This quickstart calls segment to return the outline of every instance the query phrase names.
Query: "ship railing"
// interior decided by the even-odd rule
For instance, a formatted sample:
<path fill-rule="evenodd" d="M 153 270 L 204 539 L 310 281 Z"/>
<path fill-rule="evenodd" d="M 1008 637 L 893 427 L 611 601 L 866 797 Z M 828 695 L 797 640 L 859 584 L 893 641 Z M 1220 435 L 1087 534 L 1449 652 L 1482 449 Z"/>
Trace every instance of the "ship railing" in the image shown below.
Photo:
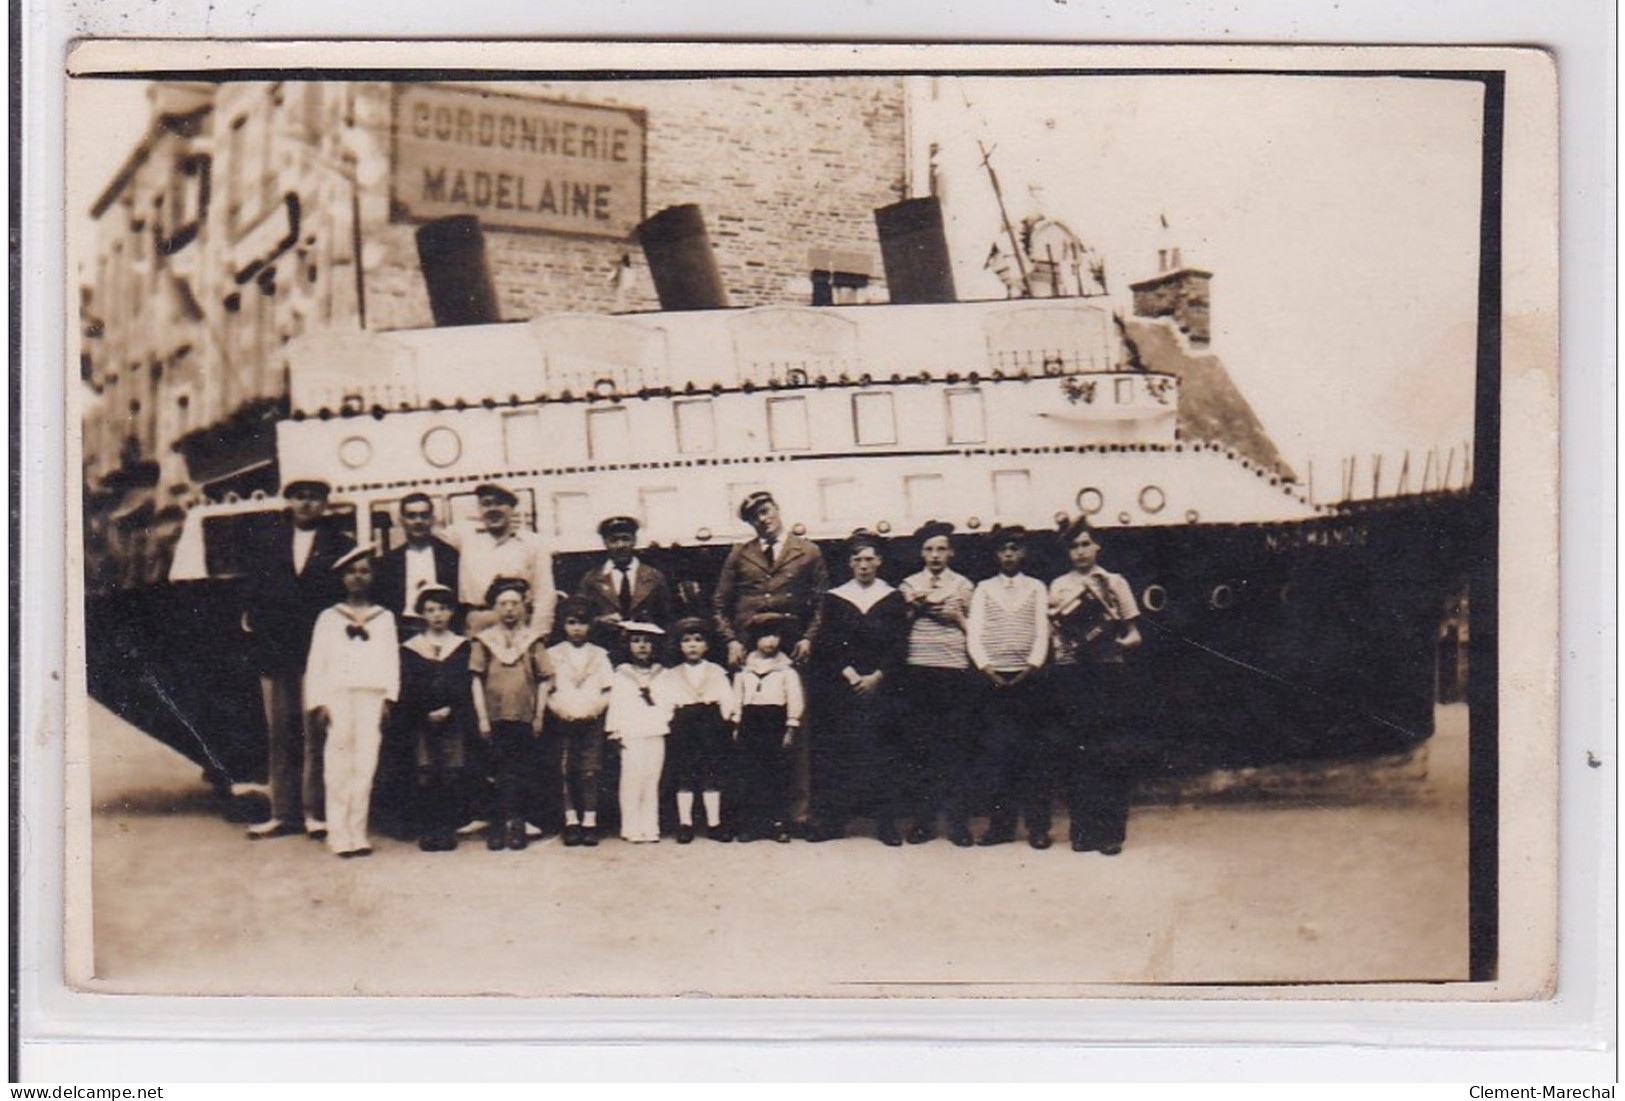
<path fill-rule="evenodd" d="M 1380 453 L 1346 455 L 1340 459 L 1335 480 L 1322 478 L 1317 483 L 1315 463 L 1311 460 L 1306 465 L 1308 494 L 1312 503 L 1333 507 L 1437 493 L 1465 493 L 1473 488 L 1473 457 L 1471 440 L 1449 446 L 1435 445 L 1418 454 L 1407 448 L 1397 457 Z"/>
<path fill-rule="evenodd" d="M 1036 347 L 990 349 L 988 359 L 990 367 L 1003 373 L 1054 376 L 1083 373 L 1110 372 L 1117 366 L 1114 361 L 1092 350 Z"/>

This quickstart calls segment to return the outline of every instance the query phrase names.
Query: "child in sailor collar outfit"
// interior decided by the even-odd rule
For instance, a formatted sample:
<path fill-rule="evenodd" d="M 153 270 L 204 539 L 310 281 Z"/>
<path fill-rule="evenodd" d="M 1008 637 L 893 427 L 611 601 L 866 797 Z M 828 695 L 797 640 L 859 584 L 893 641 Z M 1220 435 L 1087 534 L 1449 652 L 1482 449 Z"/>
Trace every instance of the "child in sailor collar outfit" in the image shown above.
<path fill-rule="evenodd" d="M 491 743 L 497 792 L 498 816 L 487 831 L 487 847 L 495 851 L 526 848 L 528 842 L 525 827 L 525 812 L 541 800 L 537 740 L 541 737 L 553 673 L 544 638 L 524 620 L 529 586 L 521 579 L 498 578 L 488 589 L 487 602 L 494 610 L 498 621 L 475 634 L 470 656 L 470 669 L 474 676 L 473 696 L 480 736 Z"/>
<path fill-rule="evenodd" d="M 655 642 L 665 632 L 658 626 L 633 621 L 620 624 L 627 637 L 626 648 L 631 660 L 617 667 L 612 683 L 605 726 L 608 738 L 621 746 L 621 772 L 619 786 L 622 839 L 636 843 L 659 841 L 659 809 L 658 790 L 665 757 L 665 740 L 669 733 L 674 707 L 661 666 L 654 661 Z"/>
<path fill-rule="evenodd" d="M 324 771 L 326 778 L 328 846 L 343 858 L 370 854 L 366 831 L 372 785 L 382 739 L 382 729 L 399 694 L 400 662 L 395 618 L 388 610 L 370 601 L 372 566 L 369 547 L 357 547 L 333 564 L 347 593 L 344 601 L 324 610 L 315 622 L 305 675 L 305 700 L 312 726 L 325 729 Z"/>

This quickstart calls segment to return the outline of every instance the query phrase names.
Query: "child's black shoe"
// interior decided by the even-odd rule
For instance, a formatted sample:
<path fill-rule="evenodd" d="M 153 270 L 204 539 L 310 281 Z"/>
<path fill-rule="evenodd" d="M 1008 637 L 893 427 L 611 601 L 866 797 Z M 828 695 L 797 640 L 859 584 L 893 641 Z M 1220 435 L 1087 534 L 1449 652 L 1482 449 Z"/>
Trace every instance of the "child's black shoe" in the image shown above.
<path fill-rule="evenodd" d="M 576 824 L 567 824 L 563 831 L 563 844 L 568 847 L 575 847 L 583 844 L 582 827 Z"/>
<path fill-rule="evenodd" d="M 694 829 L 692 825 L 683 825 L 681 824 L 677 827 L 675 836 L 678 843 L 684 845 L 690 844 L 694 838 Z"/>
<path fill-rule="evenodd" d="M 486 829 L 486 848 L 491 851 L 501 851 L 507 848 L 507 835 L 505 827 L 493 824 Z"/>
<path fill-rule="evenodd" d="M 581 827 L 579 835 L 580 839 L 579 843 L 585 847 L 596 847 L 599 843 L 599 836 L 596 827 Z"/>

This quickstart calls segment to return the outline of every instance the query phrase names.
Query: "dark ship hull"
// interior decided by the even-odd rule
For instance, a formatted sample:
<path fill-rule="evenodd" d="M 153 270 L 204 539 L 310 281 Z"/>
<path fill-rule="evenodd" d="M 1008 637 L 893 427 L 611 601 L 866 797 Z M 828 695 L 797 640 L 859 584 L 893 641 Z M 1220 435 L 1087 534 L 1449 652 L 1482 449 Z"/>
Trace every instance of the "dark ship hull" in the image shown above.
<path fill-rule="evenodd" d="M 1114 529 L 1103 534 L 1105 565 L 1129 578 L 1141 600 L 1143 645 L 1130 667 L 1134 711 L 1154 770 L 1169 776 L 1277 763 L 1367 757 L 1408 751 L 1430 736 L 1441 685 L 1454 679 L 1454 636 L 1440 633 L 1447 610 L 1464 595 L 1472 561 L 1475 501 L 1468 493 L 1406 497 L 1343 509 L 1315 519 L 1277 524 L 1202 524 Z M 86 633 L 89 694 L 124 719 L 196 762 L 216 786 L 263 780 L 267 754 L 257 681 L 239 630 L 240 601 L 233 581 L 206 580 L 107 593 L 86 602 Z M 644 556 L 676 580 L 692 611 L 700 611 L 728 548 L 651 548 Z M 1027 572 L 1047 580 L 1068 568 L 1058 536 L 1035 539 Z M 959 536 L 957 568 L 975 578 L 993 572 L 986 536 Z M 559 588 L 570 591 L 598 556 L 571 553 L 556 560 Z M 885 571 L 894 580 L 913 570 L 913 547 L 898 539 Z M 835 545 L 825 545 L 839 583 L 841 557 Z"/>

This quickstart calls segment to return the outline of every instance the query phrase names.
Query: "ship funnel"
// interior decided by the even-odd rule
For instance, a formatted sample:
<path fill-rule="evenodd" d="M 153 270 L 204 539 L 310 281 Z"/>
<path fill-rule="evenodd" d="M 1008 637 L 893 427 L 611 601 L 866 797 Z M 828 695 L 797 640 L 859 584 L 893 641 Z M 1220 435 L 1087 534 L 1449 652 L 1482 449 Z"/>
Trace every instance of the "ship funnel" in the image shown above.
<path fill-rule="evenodd" d="M 643 222 L 635 230 L 649 265 L 662 311 L 681 311 L 726 308 L 729 303 L 716 263 L 702 213 L 698 205 L 686 204 L 664 209 Z"/>
<path fill-rule="evenodd" d="M 894 304 L 948 303 L 956 300 L 940 202 L 935 195 L 903 201 L 878 209 L 874 212 L 890 299 Z"/>
<path fill-rule="evenodd" d="M 442 218 L 425 223 L 415 232 L 421 270 L 426 283 L 435 325 L 441 327 L 487 324 L 500 322 L 500 314 L 485 252 L 483 234 L 476 216 L 462 215 Z"/>

